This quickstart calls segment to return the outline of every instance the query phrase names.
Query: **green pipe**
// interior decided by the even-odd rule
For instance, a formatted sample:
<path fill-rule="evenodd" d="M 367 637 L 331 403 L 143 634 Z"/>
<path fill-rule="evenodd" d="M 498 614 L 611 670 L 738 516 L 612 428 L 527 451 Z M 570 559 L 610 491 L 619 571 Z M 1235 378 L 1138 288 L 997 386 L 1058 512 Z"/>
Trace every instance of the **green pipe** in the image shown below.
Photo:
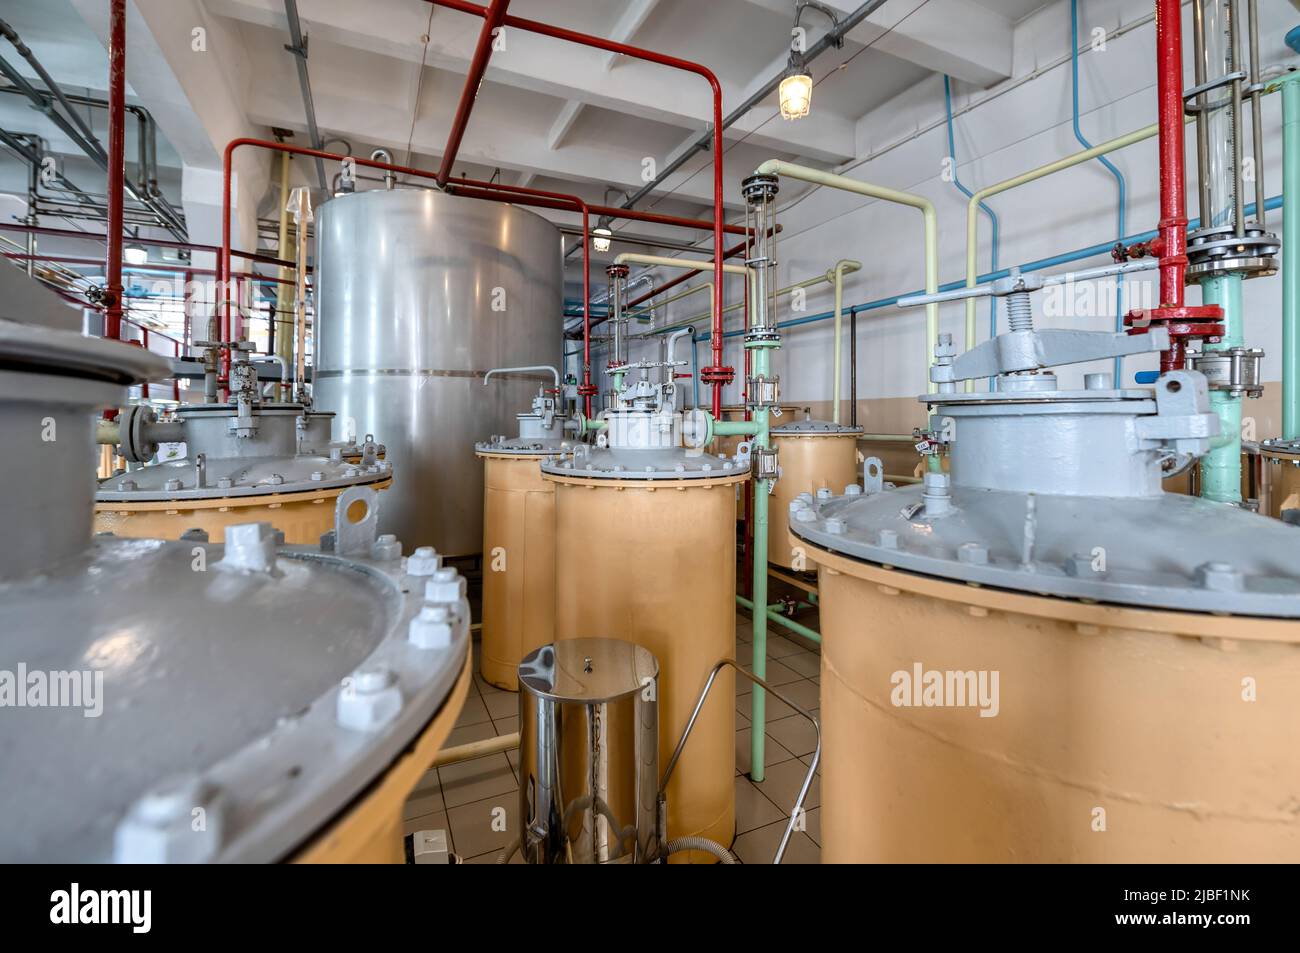
<path fill-rule="evenodd" d="M 782 614 L 774 607 L 769 607 L 766 614 L 767 618 L 784 626 L 799 635 L 814 642 L 821 643 L 821 635 L 816 631 L 792 620 Z M 753 602 L 737 594 L 736 599 L 738 604 L 747 609 L 753 614 Z"/>
<path fill-rule="evenodd" d="M 1213 441 L 1210 453 L 1200 462 L 1202 497 L 1216 502 L 1241 503 L 1241 438 L 1242 398 L 1213 389 L 1210 393 L 1210 406 L 1220 419 L 1220 436 Z M 1242 274 L 1232 273 L 1201 280 L 1203 304 L 1218 304 L 1223 308 L 1225 333 L 1218 343 L 1205 343 L 1205 350 L 1220 350 L 1243 346 L 1242 325 Z"/>
<path fill-rule="evenodd" d="M 733 436 L 737 435 L 746 436 L 755 435 L 762 429 L 766 429 L 766 422 L 761 429 L 756 415 L 755 420 L 747 421 L 742 420 L 736 421 L 715 420 L 712 425 L 713 434 L 719 436 Z M 763 415 L 766 416 L 766 410 Z"/>
<path fill-rule="evenodd" d="M 1283 215 L 1282 265 L 1283 324 L 1282 329 L 1282 437 L 1287 440 L 1300 439 L 1300 214 Z M 1300 73 L 1292 73 L 1278 82 L 1282 92 L 1283 134 L 1283 199 L 1300 197 Z"/>

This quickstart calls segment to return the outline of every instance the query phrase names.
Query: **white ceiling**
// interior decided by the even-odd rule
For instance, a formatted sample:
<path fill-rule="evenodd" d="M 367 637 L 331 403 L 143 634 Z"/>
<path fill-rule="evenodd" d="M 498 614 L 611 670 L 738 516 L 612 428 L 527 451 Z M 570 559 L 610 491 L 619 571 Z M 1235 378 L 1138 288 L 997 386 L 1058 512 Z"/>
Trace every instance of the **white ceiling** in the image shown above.
<path fill-rule="evenodd" d="M 646 157 L 661 167 L 708 126 L 711 116 L 708 86 L 695 75 L 509 29 L 504 50 L 494 52 L 458 157 L 457 171 L 488 178 L 498 168 L 500 181 L 578 192 L 590 201 L 601 202 L 607 186 L 632 191 L 640 186 Z M 736 212 L 739 179 L 763 159 L 776 156 L 830 167 L 854 158 L 858 121 L 937 69 L 977 85 L 992 85 L 1011 71 L 1011 24 L 1046 4 L 1041 0 L 889 0 L 838 49 L 827 52 L 811 66 L 817 84 L 812 117 L 792 123 L 780 120 L 773 95 L 727 131 L 726 182 L 730 210 Z M 297 0 L 309 39 L 312 86 L 322 136 L 346 138 L 356 155 L 383 145 L 413 165 L 436 169 L 482 20 L 413 0 Z M 183 144 L 186 161 L 196 165 L 195 129 L 207 130 L 209 166 L 218 165 L 219 130 L 230 128 L 228 117 L 214 114 L 226 99 L 257 134 L 274 125 L 296 130 L 295 142 L 306 142 L 304 113 L 281 0 L 131 0 L 133 35 L 128 38 L 129 57 L 145 40 L 172 68 L 132 74 L 134 97 L 143 104 L 174 104 L 177 83 L 184 84 L 192 117 L 157 108 L 164 134 Z M 785 64 L 794 6 L 790 0 L 514 0 L 509 12 L 707 63 L 723 85 L 725 111 L 742 101 Z M 4 0 L 3 13 L 62 84 L 95 95 L 106 88 L 106 60 L 98 0 Z M 711 154 L 695 156 L 641 207 L 672 214 L 709 215 Z M 186 83 L 190 22 L 207 24 L 210 41 L 207 64 L 220 66 L 228 89 Z M 45 133 L 55 151 L 73 147 L 16 96 L 0 96 L 0 127 Z M 826 18 L 809 9 L 803 20 L 811 44 L 826 30 Z M 838 11 L 853 10 L 859 0 L 827 0 Z M 176 152 L 162 144 L 163 163 L 180 163 Z M 638 223 L 631 232 L 670 234 Z M 18 66 L 18 57 L 6 46 L 0 54 Z"/>

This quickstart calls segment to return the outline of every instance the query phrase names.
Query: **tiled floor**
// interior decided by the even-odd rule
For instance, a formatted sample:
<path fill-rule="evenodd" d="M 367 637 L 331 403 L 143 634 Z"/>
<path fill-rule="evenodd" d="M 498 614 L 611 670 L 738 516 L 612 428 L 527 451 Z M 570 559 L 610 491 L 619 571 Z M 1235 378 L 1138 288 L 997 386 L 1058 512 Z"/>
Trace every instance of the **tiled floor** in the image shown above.
<path fill-rule="evenodd" d="M 511 751 L 428 771 L 406 804 L 405 833 L 428 828 L 448 830 L 452 851 L 469 863 L 494 863 L 503 847 L 517 835 L 518 797 L 517 754 Z M 812 726 L 786 704 L 769 695 L 767 702 L 766 778 L 759 784 L 749 779 L 751 682 L 738 678 L 736 705 L 736 800 L 737 836 L 732 849 L 743 863 L 771 863 L 816 744 Z M 767 681 L 797 704 L 818 714 L 819 657 L 815 646 L 774 626 L 769 630 Z M 498 690 L 478 677 L 478 646 L 475 642 L 475 681 L 461 716 L 447 743 L 452 746 L 518 731 L 517 694 Z M 784 863 L 816 863 L 820 861 L 819 784 L 815 778 L 805 805 L 804 829 L 793 834 Z M 752 628 L 748 615 L 737 615 L 737 654 L 745 669 L 750 667 Z M 816 617 L 799 616 L 801 623 L 816 628 Z"/>

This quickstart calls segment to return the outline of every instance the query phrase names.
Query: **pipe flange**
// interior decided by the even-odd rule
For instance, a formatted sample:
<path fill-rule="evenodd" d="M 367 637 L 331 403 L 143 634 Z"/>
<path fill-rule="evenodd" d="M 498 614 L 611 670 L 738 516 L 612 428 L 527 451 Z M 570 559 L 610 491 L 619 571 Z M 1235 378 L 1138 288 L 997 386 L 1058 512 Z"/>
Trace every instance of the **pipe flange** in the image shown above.
<path fill-rule="evenodd" d="M 779 192 L 779 178 L 776 174 L 756 173 L 742 180 L 741 188 L 742 194 L 751 205 L 759 205 L 771 202 Z"/>

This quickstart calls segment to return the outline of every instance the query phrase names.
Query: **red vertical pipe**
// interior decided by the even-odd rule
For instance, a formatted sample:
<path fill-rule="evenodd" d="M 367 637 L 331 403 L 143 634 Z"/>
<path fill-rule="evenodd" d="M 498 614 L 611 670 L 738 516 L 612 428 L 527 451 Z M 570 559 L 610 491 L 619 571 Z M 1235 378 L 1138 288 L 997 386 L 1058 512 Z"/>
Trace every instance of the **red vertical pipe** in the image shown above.
<path fill-rule="evenodd" d="M 439 186 L 445 186 L 451 175 L 476 96 L 492 52 L 494 33 L 503 23 L 510 0 L 492 0 L 484 15 L 484 21 L 466 77 L 462 93 L 443 154 L 442 162 L 436 180 Z"/>
<path fill-rule="evenodd" d="M 1163 243 L 1160 265 L 1160 302 L 1161 306 L 1180 307 L 1184 302 L 1185 275 L 1187 266 L 1186 245 L 1185 156 L 1181 8 L 1180 0 L 1156 0 L 1157 91 L 1158 103 L 1161 218 L 1158 227 Z"/>
<path fill-rule="evenodd" d="M 124 228 L 125 74 L 126 17 L 125 0 L 110 0 L 109 90 L 108 131 L 106 283 L 104 337 L 120 339 L 122 316 L 122 263 Z"/>
<path fill-rule="evenodd" d="M 499 22 L 506 26 L 694 73 L 702 77 L 709 83 L 713 100 L 714 224 L 714 280 L 716 289 L 711 339 L 712 365 L 701 370 L 702 377 L 713 385 L 712 409 L 715 417 L 720 416 L 722 388 L 735 373 L 722 365 L 723 341 L 723 295 L 724 277 L 722 256 L 724 223 L 723 182 L 723 119 L 721 86 L 713 72 L 701 64 L 537 21 L 504 14 Z M 497 6 L 484 7 L 466 0 L 427 0 L 427 2 L 485 18 L 485 31 Z"/>

